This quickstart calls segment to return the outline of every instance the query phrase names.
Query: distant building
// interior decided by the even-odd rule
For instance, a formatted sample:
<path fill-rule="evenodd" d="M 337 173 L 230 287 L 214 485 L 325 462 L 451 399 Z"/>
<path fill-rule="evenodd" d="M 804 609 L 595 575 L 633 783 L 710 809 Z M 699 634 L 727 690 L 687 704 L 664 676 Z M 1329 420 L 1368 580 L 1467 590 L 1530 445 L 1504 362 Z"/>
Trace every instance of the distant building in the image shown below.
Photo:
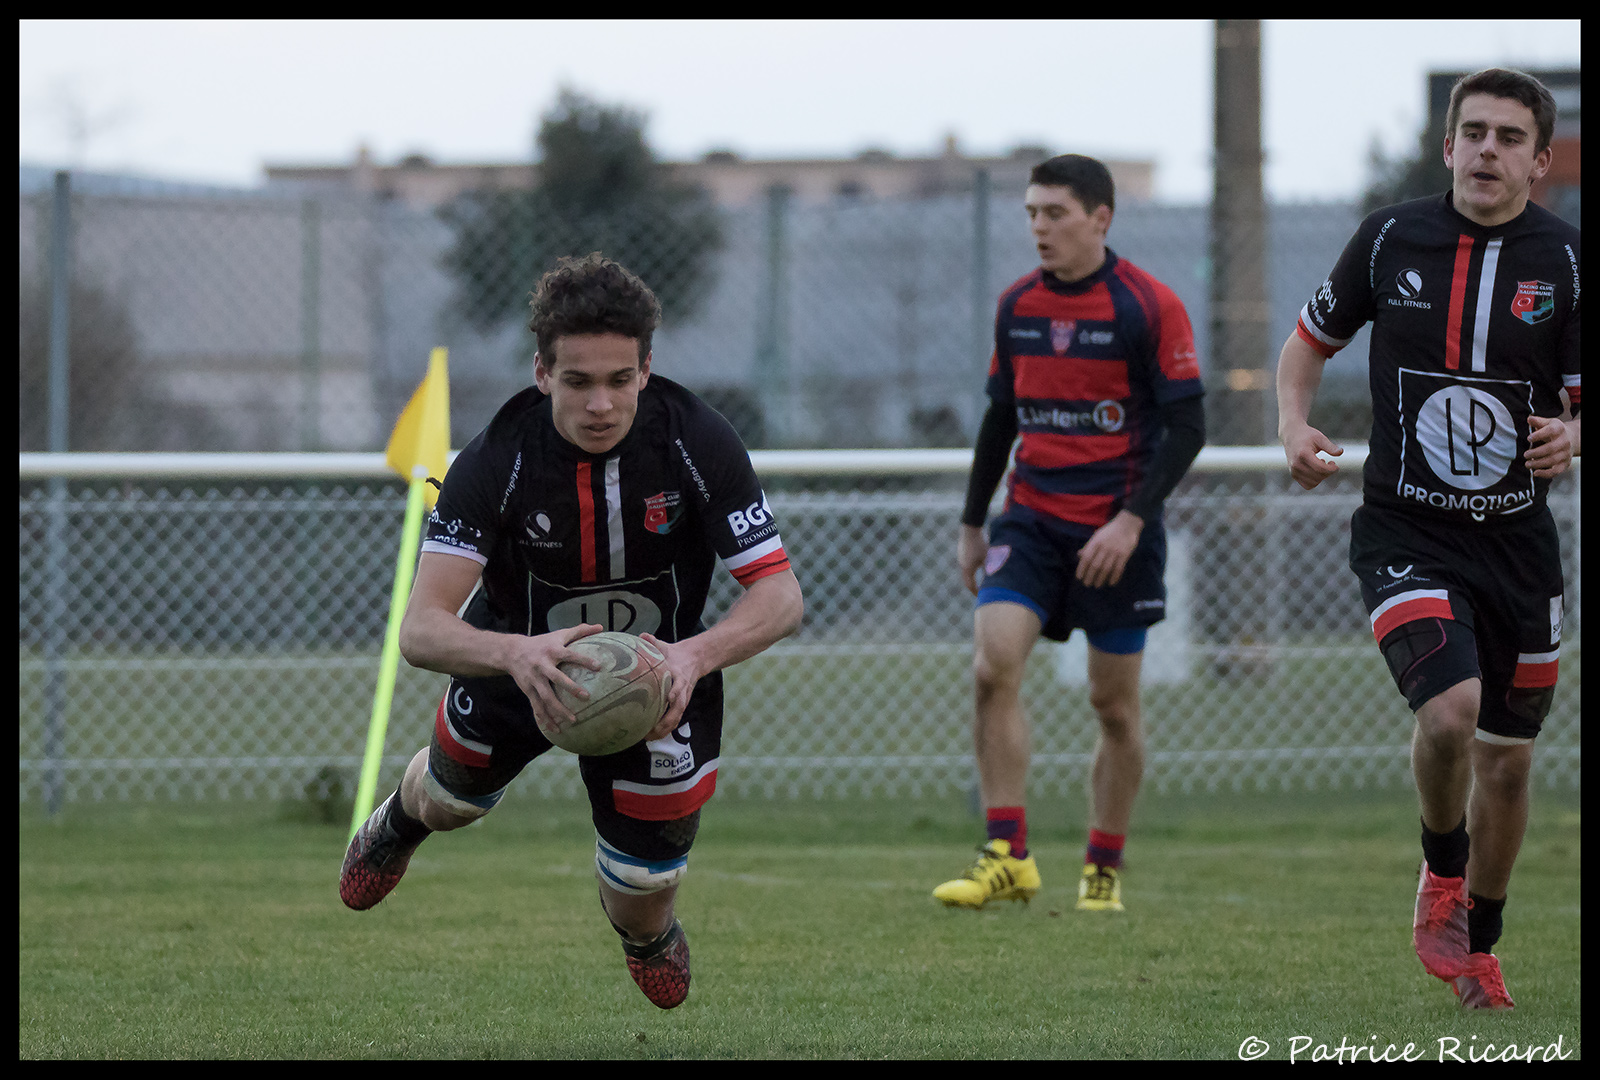
<path fill-rule="evenodd" d="M 865 150 L 850 158 L 748 159 L 730 150 L 713 150 L 694 162 L 667 162 L 666 167 L 675 179 L 704 188 L 718 206 L 733 208 L 754 203 L 773 187 L 786 187 L 800 203 L 929 197 L 972 190 L 978 169 L 988 171 L 992 191 L 1023 190 L 1030 169 L 1051 154 L 1043 147 L 1022 145 L 1003 157 L 968 157 L 953 136 L 947 138 L 943 152 L 935 157 L 901 157 L 882 150 Z M 412 154 L 391 165 L 378 165 L 364 145 L 348 165 L 268 165 L 265 170 L 269 186 L 290 185 L 375 194 L 417 209 L 432 209 L 468 191 L 526 190 L 537 182 L 537 164 L 440 164 L 421 154 Z M 1112 174 L 1120 204 L 1152 201 L 1154 165 L 1150 160 L 1103 160 Z"/>

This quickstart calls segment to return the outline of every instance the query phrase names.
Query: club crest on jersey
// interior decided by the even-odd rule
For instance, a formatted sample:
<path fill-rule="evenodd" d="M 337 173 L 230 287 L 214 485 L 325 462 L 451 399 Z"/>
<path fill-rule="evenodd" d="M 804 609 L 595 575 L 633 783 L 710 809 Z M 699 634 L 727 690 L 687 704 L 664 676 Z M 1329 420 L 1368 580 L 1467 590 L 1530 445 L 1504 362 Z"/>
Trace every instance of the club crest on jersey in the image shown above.
<path fill-rule="evenodd" d="M 1555 285 L 1535 280 L 1519 282 L 1511 306 L 1512 313 L 1527 324 L 1533 325 L 1544 321 L 1553 315 L 1555 304 Z"/>
<path fill-rule="evenodd" d="M 676 491 L 662 493 L 645 498 L 645 511 L 644 524 L 647 530 L 660 535 L 667 534 L 677 523 L 683 510 L 681 493 Z"/>
<path fill-rule="evenodd" d="M 1052 319 L 1050 327 L 1050 337 L 1053 350 L 1059 355 L 1064 354 L 1070 347 L 1073 341 L 1076 328 L 1076 320 L 1066 320 Z"/>
<path fill-rule="evenodd" d="M 1007 560 L 1011 552 L 1011 547 L 1007 545 L 997 545 L 989 547 L 984 564 L 984 571 L 986 576 L 991 576 L 999 571 Z"/>

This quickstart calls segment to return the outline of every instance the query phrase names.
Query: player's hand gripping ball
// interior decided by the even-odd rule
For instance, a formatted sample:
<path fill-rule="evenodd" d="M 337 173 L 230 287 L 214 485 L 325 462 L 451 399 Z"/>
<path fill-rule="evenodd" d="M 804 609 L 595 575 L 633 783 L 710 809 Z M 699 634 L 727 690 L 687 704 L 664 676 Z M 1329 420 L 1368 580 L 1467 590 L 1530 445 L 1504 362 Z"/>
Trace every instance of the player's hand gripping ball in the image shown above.
<path fill-rule="evenodd" d="M 633 634 L 606 631 L 575 641 L 568 647 L 601 661 L 598 671 L 572 663 L 560 664 L 560 670 L 591 695 L 587 700 L 575 697 L 559 684 L 554 687 L 561 702 L 575 714 L 575 723 L 560 733 L 544 732 L 555 746 L 583 756 L 605 756 L 635 745 L 660 721 L 668 706 L 672 680 L 663 653 Z"/>

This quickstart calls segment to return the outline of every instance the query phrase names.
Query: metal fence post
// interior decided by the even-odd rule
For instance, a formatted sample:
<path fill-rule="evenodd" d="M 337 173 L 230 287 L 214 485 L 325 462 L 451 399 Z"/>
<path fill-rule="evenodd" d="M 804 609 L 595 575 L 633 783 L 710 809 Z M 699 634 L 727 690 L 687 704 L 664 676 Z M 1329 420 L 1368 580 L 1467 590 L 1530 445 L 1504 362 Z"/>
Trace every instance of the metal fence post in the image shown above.
<path fill-rule="evenodd" d="M 989 294 L 990 262 L 989 213 L 990 207 L 990 172 L 986 169 L 977 169 L 974 175 L 972 274 L 972 330 L 974 362 L 985 361 L 991 349 L 987 342 L 991 334 L 994 300 Z"/>
<path fill-rule="evenodd" d="M 46 558 L 47 624 L 45 639 L 46 685 L 45 792 L 47 813 L 54 818 L 60 811 L 64 796 L 65 708 L 66 684 L 64 663 L 66 610 L 65 546 L 67 541 L 66 482 L 63 477 L 52 477 L 50 487 Z M 50 241 L 49 409 L 49 448 L 52 453 L 66 453 L 69 446 L 70 386 L 70 271 L 71 195 L 70 172 L 58 170 L 54 179 Z"/>
<path fill-rule="evenodd" d="M 302 350 L 301 374 L 302 384 L 300 428 L 300 449 L 306 451 L 320 450 L 321 395 L 320 390 L 320 319 L 321 219 L 319 203 L 313 199 L 305 199 L 301 206 L 302 269 L 301 276 L 301 328 Z"/>
<path fill-rule="evenodd" d="M 790 194 L 789 187 L 776 183 L 767 190 L 766 237 L 766 290 L 760 310 L 762 323 L 758 330 L 757 363 L 770 441 L 775 446 L 786 446 L 793 432 L 794 396 L 786 355 L 785 280 L 787 208 Z"/>

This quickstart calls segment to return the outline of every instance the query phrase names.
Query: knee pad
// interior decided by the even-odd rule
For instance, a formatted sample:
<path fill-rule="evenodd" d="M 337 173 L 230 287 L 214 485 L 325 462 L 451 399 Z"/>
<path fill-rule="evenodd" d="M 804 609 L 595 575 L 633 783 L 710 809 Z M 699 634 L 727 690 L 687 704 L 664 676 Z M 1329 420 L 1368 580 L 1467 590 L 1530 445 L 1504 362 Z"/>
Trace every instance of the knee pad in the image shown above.
<path fill-rule="evenodd" d="M 1414 712 L 1434 697 L 1460 682 L 1480 676 L 1475 637 L 1471 629 L 1457 620 L 1430 617 L 1403 623 L 1383 638 L 1380 647 L 1395 683 Z"/>
<path fill-rule="evenodd" d="M 639 895 L 654 893 L 676 885 L 687 870 L 687 854 L 666 860 L 652 861 L 623 853 L 597 837 L 595 862 L 597 873 L 601 880 L 618 892 Z"/>
<path fill-rule="evenodd" d="M 422 778 L 424 791 L 431 800 L 451 813 L 464 818 L 480 818 L 490 812 L 504 796 L 506 787 L 485 795 L 479 796 L 458 795 L 446 789 L 434 775 L 433 765 L 431 761 Z"/>

